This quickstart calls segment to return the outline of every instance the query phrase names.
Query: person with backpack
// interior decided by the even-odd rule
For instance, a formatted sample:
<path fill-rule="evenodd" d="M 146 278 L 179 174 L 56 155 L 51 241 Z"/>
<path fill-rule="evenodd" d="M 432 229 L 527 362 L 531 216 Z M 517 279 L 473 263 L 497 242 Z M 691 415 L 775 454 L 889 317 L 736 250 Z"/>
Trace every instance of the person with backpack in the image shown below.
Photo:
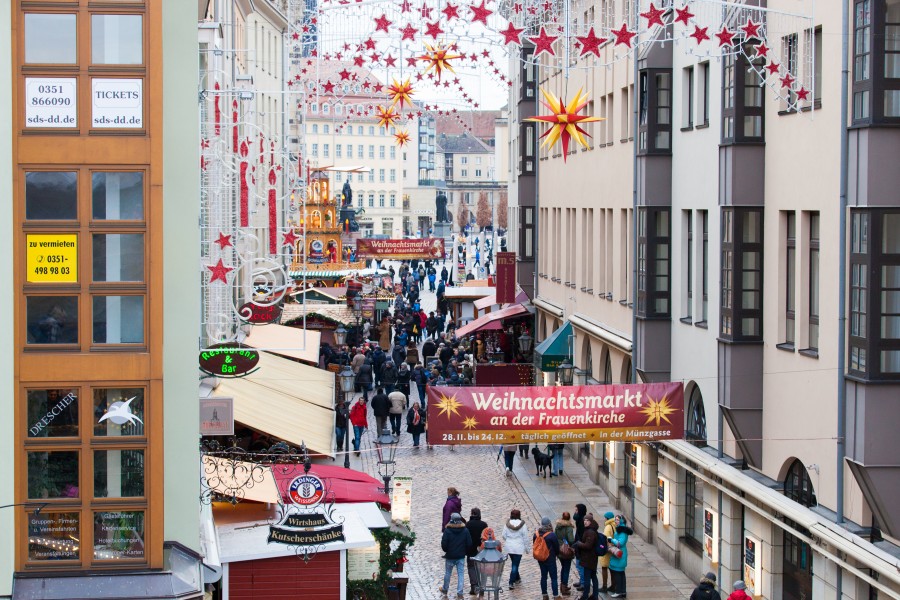
<path fill-rule="evenodd" d="M 474 545 L 470 534 L 459 512 L 453 512 L 442 535 L 441 547 L 444 552 L 445 564 L 445 571 L 443 585 L 440 589 L 442 598 L 447 598 L 451 576 L 454 568 L 457 570 L 457 600 L 463 600 L 464 582 L 464 568 L 466 555 Z"/>
<path fill-rule="evenodd" d="M 597 600 L 599 594 L 597 575 L 598 560 L 601 555 L 598 550 L 602 550 L 605 555 L 606 543 L 606 537 L 600 532 L 598 523 L 588 516 L 583 518 L 584 530 L 580 541 L 576 541 L 574 545 L 579 563 L 583 571 L 582 581 L 583 587 L 579 600 Z"/>
<path fill-rule="evenodd" d="M 515 584 L 521 583 L 521 577 L 519 573 L 519 567 L 522 557 L 530 548 L 530 541 L 526 524 L 521 518 L 521 512 L 517 509 L 513 509 L 510 513 L 510 517 L 504 527 L 502 535 L 505 543 L 510 561 L 509 589 L 513 590 Z"/>
<path fill-rule="evenodd" d="M 540 584 L 542 596 L 542 600 L 549 600 L 547 582 L 549 576 L 554 599 L 559 600 L 558 575 L 556 560 L 559 554 L 560 547 L 558 539 L 554 532 L 551 520 L 547 517 L 543 517 L 539 528 L 533 537 L 532 548 L 532 555 L 538 562 L 540 568 L 541 578 Z"/>
<path fill-rule="evenodd" d="M 693 591 L 690 597 L 690 600 L 721 600 L 721 596 L 718 591 L 715 590 L 717 578 L 714 572 L 707 572 L 701 579 L 699 584 Z"/>
<path fill-rule="evenodd" d="M 629 536 L 635 532 L 627 525 L 627 519 L 621 514 L 614 518 L 616 527 L 614 536 L 608 540 L 609 546 L 609 552 L 612 554 L 609 567 L 611 573 L 613 585 L 615 591 L 609 594 L 610 597 L 617 598 L 626 597 L 627 593 L 627 588 L 626 571 L 628 559 L 628 551 L 627 544 Z"/>
<path fill-rule="evenodd" d="M 558 557 L 560 564 L 560 591 L 562 596 L 567 596 L 571 595 L 571 591 L 568 585 L 571 566 L 575 556 L 573 545 L 575 541 L 575 524 L 572 520 L 569 512 L 564 511 L 555 524 L 554 532 L 560 544 L 560 549 Z"/>
<path fill-rule="evenodd" d="M 602 581 L 602 585 L 600 589 L 601 593 L 613 592 L 609 570 L 609 566 L 611 558 L 611 554 L 607 553 L 600 557 L 599 564 L 601 569 Z M 612 538 L 615 534 L 615 517 L 613 512 L 607 511 L 604 515 L 603 534 L 606 538 Z"/>

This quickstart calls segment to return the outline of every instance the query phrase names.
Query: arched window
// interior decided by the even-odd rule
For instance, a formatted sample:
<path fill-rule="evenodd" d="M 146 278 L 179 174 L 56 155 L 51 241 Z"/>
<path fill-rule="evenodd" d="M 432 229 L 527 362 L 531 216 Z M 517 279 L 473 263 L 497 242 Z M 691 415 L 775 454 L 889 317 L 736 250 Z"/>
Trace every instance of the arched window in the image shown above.
<path fill-rule="evenodd" d="M 817 505 L 817 500 L 813 486 L 807 470 L 800 460 L 794 460 L 787 473 L 784 483 L 784 493 L 786 497 L 806 507 L 812 507 Z"/>
<path fill-rule="evenodd" d="M 629 384 L 633 383 L 632 374 L 632 362 L 630 357 L 624 365 L 623 382 Z"/>
<path fill-rule="evenodd" d="M 799 600 L 812 598 L 813 553 L 809 544 L 785 529 L 783 533 L 782 596 L 785 600 Z M 784 493 L 786 497 L 806 507 L 817 506 L 817 501 L 814 489 L 807 470 L 800 460 L 794 460 L 790 466 L 784 480 Z M 808 535 L 808 531 L 798 524 L 789 519 L 785 519 L 788 524 Z"/>
<path fill-rule="evenodd" d="M 685 438 L 690 441 L 701 447 L 707 445 L 707 432 L 705 412 L 703 404 L 702 394 L 698 386 L 694 385 L 691 391 L 687 406 L 685 433 Z"/>
<path fill-rule="evenodd" d="M 613 375 L 611 359 L 611 354 L 608 348 L 605 354 L 605 359 L 604 376 L 603 383 L 608 385 L 612 383 L 613 379 Z"/>
<path fill-rule="evenodd" d="M 592 350 L 592 346 L 589 338 L 585 338 L 585 352 L 584 363 L 583 367 L 586 372 L 588 377 L 593 377 L 593 367 Z"/>

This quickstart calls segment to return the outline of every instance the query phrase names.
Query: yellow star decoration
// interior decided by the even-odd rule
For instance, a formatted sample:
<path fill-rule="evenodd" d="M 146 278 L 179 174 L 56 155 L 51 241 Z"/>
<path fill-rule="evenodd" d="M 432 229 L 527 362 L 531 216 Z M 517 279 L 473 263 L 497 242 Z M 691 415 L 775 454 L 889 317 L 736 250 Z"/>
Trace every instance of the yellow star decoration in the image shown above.
<path fill-rule="evenodd" d="M 413 105 L 411 97 L 414 92 L 410 83 L 410 78 L 408 77 L 402 84 L 394 77 L 392 85 L 388 87 L 388 95 L 392 100 L 391 107 L 392 109 L 394 105 L 399 103 L 401 111 L 403 109 L 405 104 Z"/>
<path fill-rule="evenodd" d="M 581 122 L 594 122 L 604 120 L 603 118 L 577 114 L 588 104 L 586 92 L 583 96 L 581 88 L 567 106 L 561 97 L 555 97 L 542 89 L 541 91 L 546 101 L 542 102 L 553 114 L 532 117 L 525 120 L 553 123 L 551 127 L 540 137 L 545 139 L 541 147 L 552 147 L 557 141 L 562 140 L 564 163 L 568 154 L 569 141 L 573 138 L 587 149 L 588 145 L 584 137 L 588 133 L 577 124 Z"/>
<path fill-rule="evenodd" d="M 378 124 L 380 127 L 384 127 L 388 129 L 400 118 L 400 114 L 394 111 L 393 107 L 386 108 L 380 105 L 376 107 L 376 109 L 378 120 Z"/>
<path fill-rule="evenodd" d="M 395 142 L 398 146 L 402 147 L 409 143 L 411 139 L 410 134 L 405 130 L 400 130 L 392 136 L 395 138 Z"/>
<path fill-rule="evenodd" d="M 475 429 L 478 424 L 475 417 L 466 417 L 464 420 L 463 425 L 465 429 Z"/>
<path fill-rule="evenodd" d="M 436 79 L 440 83 L 442 72 L 445 69 L 449 71 L 455 73 L 449 62 L 450 60 L 462 58 L 462 55 L 453 54 L 449 54 L 451 48 L 444 48 L 439 42 L 433 47 L 425 42 L 425 46 L 428 52 L 424 55 L 418 57 L 418 60 L 427 61 L 429 64 L 425 71 L 427 74 L 431 69 L 435 69 Z"/>
<path fill-rule="evenodd" d="M 463 405 L 458 401 L 456 400 L 455 396 L 447 396 L 441 393 L 440 399 L 436 406 L 440 409 L 439 416 L 445 414 L 448 416 L 448 420 L 453 415 L 459 416 L 458 409 Z"/>
<path fill-rule="evenodd" d="M 668 423 L 672 424 L 671 420 L 667 416 L 674 413 L 678 410 L 670 406 L 666 395 L 658 402 L 651 397 L 647 396 L 649 400 L 649 404 L 644 408 L 640 412 L 648 417 L 644 425 L 649 424 L 655 420 L 655 425 L 658 427 L 663 419 Z"/>

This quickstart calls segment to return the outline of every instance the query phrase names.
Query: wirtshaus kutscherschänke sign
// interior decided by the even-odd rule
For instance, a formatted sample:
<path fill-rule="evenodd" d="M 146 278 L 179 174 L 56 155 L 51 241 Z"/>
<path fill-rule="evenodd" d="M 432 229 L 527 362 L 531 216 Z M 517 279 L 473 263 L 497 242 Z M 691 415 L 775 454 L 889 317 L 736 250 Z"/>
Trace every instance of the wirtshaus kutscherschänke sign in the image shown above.
<path fill-rule="evenodd" d="M 664 382 L 662 383 L 550 387 L 428 387 L 428 440 L 430 444 L 446 445 L 459 444 L 572 443 L 616 441 L 652 441 L 683 438 L 684 391 L 682 383 Z"/>

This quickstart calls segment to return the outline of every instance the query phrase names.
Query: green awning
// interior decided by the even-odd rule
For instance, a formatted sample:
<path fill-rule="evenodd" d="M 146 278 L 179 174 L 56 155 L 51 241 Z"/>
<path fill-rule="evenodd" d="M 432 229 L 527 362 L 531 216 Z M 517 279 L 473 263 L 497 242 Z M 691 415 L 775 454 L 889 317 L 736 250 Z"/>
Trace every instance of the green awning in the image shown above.
<path fill-rule="evenodd" d="M 568 321 L 555 331 L 535 348 L 535 366 L 542 371 L 555 371 L 557 367 L 569 358 L 569 338 L 572 334 L 572 324 Z"/>

